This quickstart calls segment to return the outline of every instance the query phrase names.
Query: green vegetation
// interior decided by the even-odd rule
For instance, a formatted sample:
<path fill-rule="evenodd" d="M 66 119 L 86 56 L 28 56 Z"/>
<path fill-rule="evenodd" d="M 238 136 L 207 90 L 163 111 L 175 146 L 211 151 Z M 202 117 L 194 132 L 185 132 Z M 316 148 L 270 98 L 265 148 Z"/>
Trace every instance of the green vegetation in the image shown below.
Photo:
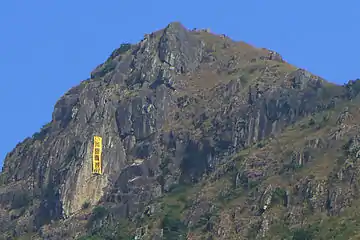
<path fill-rule="evenodd" d="M 246 176 L 240 177 L 238 185 L 233 184 L 237 172 L 245 172 L 249 158 L 262 155 L 271 148 L 273 152 L 273 158 L 277 158 L 280 171 L 279 179 L 290 170 L 298 170 L 293 172 L 299 179 L 309 175 L 309 171 L 317 165 L 309 165 L 305 162 L 300 166 L 297 160 L 297 152 L 306 152 L 307 138 L 318 137 L 318 131 L 322 131 L 322 126 L 314 131 L 314 127 L 322 121 L 333 122 L 333 117 L 329 114 L 317 114 L 303 120 L 305 127 L 301 132 L 302 123 L 289 127 L 287 133 L 271 140 L 266 140 L 241 151 L 232 158 L 236 167 L 234 170 L 223 170 L 222 174 L 214 180 L 207 178 L 202 182 L 194 186 L 174 185 L 170 192 L 162 198 L 157 200 L 163 206 L 152 216 L 147 216 L 140 221 L 142 226 L 149 225 L 153 222 L 160 219 L 160 225 L 164 230 L 164 239 L 184 239 L 189 231 L 204 236 L 210 236 L 219 223 L 221 213 L 227 212 L 231 213 L 243 203 L 245 199 L 251 203 L 254 196 L 260 196 L 272 180 L 255 180 L 249 181 Z M 341 216 L 325 217 L 321 222 L 311 216 L 318 216 L 310 202 L 306 199 L 302 211 L 303 216 L 308 218 L 306 226 L 296 226 L 289 224 L 287 217 L 287 211 L 285 207 L 288 203 L 287 189 L 291 190 L 291 186 L 286 184 L 280 186 L 276 184 L 273 194 L 271 204 L 266 211 L 275 211 L 269 215 L 277 217 L 275 222 L 270 224 L 270 229 L 265 238 L 275 240 L 281 239 L 288 240 L 296 240 L 335 239 L 342 240 L 349 239 L 359 231 L 360 225 L 356 216 L 349 219 Z M 193 199 L 200 195 L 206 197 L 213 208 L 201 215 L 198 221 L 194 223 L 190 229 L 185 223 L 186 213 L 193 211 L 194 204 Z M 259 236 L 262 225 L 260 218 L 259 221 L 252 221 L 248 233 L 248 239 L 254 239 Z M 344 145 L 338 145 L 351 155 L 357 154 L 358 148 L 355 140 L 350 140 Z M 234 226 L 221 226 L 234 233 L 230 239 L 236 239 L 237 233 L 234 232 Z M 161 168 L 166 168 L 169 159 L 165 159 Z M 290 192 L 290 197 L 296 198 L 297 196 Z M 277 151 L 274 145 L 282 147 Z M 294 144 L 298 150 L 294 151 Z M 225 164 L 222 168 L 227 169 Z M 222 169 L 220 166 L 217 170 Z"/>
<path fill-rule="evenodd" d="M 113 51 L 110 56 L 106 61 L 104 64 L 105 65 L 106 65 L 112 62 L 113 59 L 120 55 L 125 53 L 131 49 L 132 45 L 129 43 L 122 43 L 119 48 Z"/>
<path fill-rule="evenodd" d="M 4 185 L 6 182 L 8 177 L 6 172 L 1 172 L 0 175 L 0 186 Z"/>
<path fill-rule="evenodd" d="M 286 199 L 287 195 L 286 194 L 286 190 L 278 187 L 278 189 L 277 187 L 273 193 L 272 200 L 272 204 L 277 204 L 286 205 Z"/>
<path fill-rule="evenodd" d="M 123 43 L 122 45 L 121 43 L 119 50 L 119 54 L 127 52 L 129 50 L 130 50 L 132 45 L 129 43 Z"/>
<path fill-rule="evenodd" d="M 112 59 L 119 55 L 124 53 L 130 50 L 132 45 L 129 43 L 125 43 L 121 44 L 119 48 L 112 52 L 111 56 L 110 58 Z"/>
<path fill-rule="evenodd" d="M 97 206 L 93 208 L 91 216 L 88 221 L 87 223 L 87 227 L 88 229 L 92 229 L 97 222 L 104 219 L 108 214 L 108 210 L 103 206 Z M 99 230 L 100 229 L 96 229 L 95 232 Z"/>
<path fill-rule="evenodd" d="M 315 230 L 309 227 L 305 228 L 301 228 L 291 229 L 286 225 L 283 223 L 276 223 L 271 227 L 270 232 L 272 237 L 271 239 L 297 240 L 315 240 Z"/>
<path fill-rule="evenodd" d="M 316 123 L 317 122 L 313 119 L 315 118 L 310 118 L 308 124 L 310 126 L 314 126 Z"/>
<path fill-rule="evenodd" d="M 19 192 L 21 193 L 17 193 L 13 196 L 13 200 L 11 202 L 11 208 L 14 209 L 18 209 L 26 206 L 31 203 L 31 198 L 28 193 L 24 192 Z"/>
<path fill-rule="evenodd" d="M 112 71 L 115 69 L 117 63 L 115 61 L 111 60 L 107 62 L 102 65 L 100 72 L 101 76 L 103 76 Z"/>
<path fill-rule="evenodd" d="M 133 90 L 128 89 L 124 89 L 122 93 L 122 95 L 123 97 L 128 99 L 129 98 L 134 97 L 138 95 L 138 92 Z"/>
<path fill-rule="evenodd" d="M 224 191 L 220 191 L 217 199 L 218 199 L 219 203 L 220 202 L 224 205 L 231 201 L 231 200 L 235 199 L 240 196 L 242 192 L 241 189 L 227 189 Z"/>
<path fill-rule="evenodd" d="M 205 133 L 209 132 L 212 128 L 212 124 L 211 119 L 206 119 L 206 120 L 202 122 L 202 128 L 204 132 Z"/>
<path fill-rule="evenodd" d="M 112 222 L 108 222 L 102 226 L 102 227 L 92 231 L 91 233 L 81 237 L 76 240 L 128 240 L 133 239 L 133 238 L 135 234 L 135 228 L 133 224 L 129 221 L 124 219 L 120 219 L 120 220 L 114 223 Z"/>
<path fill-rule="evenodd" d="M 108 212 L 106 208 L 102 206 L 97 206 L 93 209 L 92 214 L 92 220 L 95 220 L 100 219 L 105 217 Z"/>
<path fill-rule="evenodd" d="M 313 232 L 311 230 L 305 229 L 296 229 L 293 233 L 292 239 L 295 240 L 312 240 L 313 238 Z"/>
<path fill-rule="evenodd" d="M 101 240 L 105 239 L 101 236 L 97 235 L 92 235 L 94 236 L 84 236 L 77 239 L 79 240 Z"/>
<path fill-rule="evenodd" d="M 82 209 L 88 209 L 90 205 L 90 202 L 89 201 L 85 201 L 82 205 Z"/>
<path fill-rule="evenodd" d="M 360 228 L 359 217 L 353 218 L 345 218 L 342 216 L 334 216 L 332 217 L 326 217 L 323 219 L 319 219 L 300 228 L 290 229 L 290 227 L 283 222 L 279 222 L 271 226 L 270 232 L 271 239 L 307 240 L 323 240 L 332 239 L 339 240 L 358 239 L 356 234 Z"/>
<path fill-rule="evenodd" d="M 42 126 L 39 132 L 34 133 L 32 137 L 36 140 L 40 140 L 40 141 L 44 139 L 47 133 L 51 126 L 51 122 L 48 123 Z"/>
<path fill-rule="evenodd" d="M 161 225 L 164 231 L 164 238 L 167 239 L 173 239 L 186 240 L 187 227 L 184 224 L 180 219 L 179 217 L 168 213 L 169 214 L 166 214 L 162 220 L 162 225 Z"/>

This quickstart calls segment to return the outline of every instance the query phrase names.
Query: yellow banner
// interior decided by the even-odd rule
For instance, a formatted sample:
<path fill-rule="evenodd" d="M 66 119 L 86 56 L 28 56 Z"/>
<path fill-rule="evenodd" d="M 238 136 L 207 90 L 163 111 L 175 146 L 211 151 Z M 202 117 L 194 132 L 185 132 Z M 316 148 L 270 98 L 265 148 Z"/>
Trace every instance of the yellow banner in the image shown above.
<path fill-rule="evenodd" d="M 93 171 L 92 169 L 93 174 L 102 174 L 102 161 L 101 157 L 102 151 L 102 138 L 98 136 L 94 136 L 93 156 Z"/>

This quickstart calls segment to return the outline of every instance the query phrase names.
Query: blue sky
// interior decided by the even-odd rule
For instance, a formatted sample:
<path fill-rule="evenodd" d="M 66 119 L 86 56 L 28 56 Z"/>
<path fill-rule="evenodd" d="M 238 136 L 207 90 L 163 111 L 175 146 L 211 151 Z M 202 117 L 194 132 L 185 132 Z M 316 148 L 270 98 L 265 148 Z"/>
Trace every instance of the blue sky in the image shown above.
<path fill-rule="evenodd" d="M 197 0 L 167 1 L 163 0 L 153 1 L 149 0 L 135 1 L 109 0 L 98 1 L 90 0 L 31 0 L 6 0 L 0 2 L 0 107 L 0 124 L 2 137 L 0 139 L 0 167 L 5 156 L 16 144 L 40 129 L 42 125 L 50 121 L 55 102 L 69 89 L 88 77 L 91 70 L 106 59 L 111 52 L 123 42 L 138 42 L 143 35 L 164 27 L 171 21 L 179 21 L 189 28 L 208 28 L 217 33 L 223 33 L 236 40 L 242 40 L 259 47 L 266 47 L 279 52 L 289 62 L 299 67 L 304 68 L 333 82 L 343 83 L 351 79 L 360 78 L 360 51 L 358 26 L 359 19 L 355 14 L 360 12 L 360 0 L 333 1 L 317 0 L 288 1 L 282 0 L 232 0 L 212 1 Z"/>

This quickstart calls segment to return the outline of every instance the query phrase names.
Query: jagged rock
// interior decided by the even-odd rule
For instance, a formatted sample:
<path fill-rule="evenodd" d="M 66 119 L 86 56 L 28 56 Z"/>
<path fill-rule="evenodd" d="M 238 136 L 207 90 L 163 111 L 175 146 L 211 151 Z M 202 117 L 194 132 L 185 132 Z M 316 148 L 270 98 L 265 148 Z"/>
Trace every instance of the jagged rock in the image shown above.
<path fill-rule="evenodd" d="M 271 185 L 269 185 L 265 190 L 262 197 L 260 209 L 263 209 L 261 210 L 266 211 L 266 209 L 270 206 L 272 199 L 273 190 Z"/>
<path fill-rule="evenodd" d="M 163 34 L 160 39 L 159 46 L 159 56 L 160 60 L 166 63 L 175 68 L 176 71 L 182 73 L 194 71 L 198 67 L 200 63 L 202 58 L 203 50 L 202 42 L 198 39 L 193 36 L 178 22 L 175 22 L 168 25 L 165 29 Z"/>
<path fill-rule="evenodd" d="M 281 55 L 278 53 L 274 51 L 270 50 L 268 50 L 268 55 L 261 58 L 264 59 L 271 60 L 275 61 L 284 62 L 284 61 Z"/>
<path fill-rule="evenodd" d="M 27 233 L 36 235 L 34 239 L 69 239 L 82 235 L 92 216 L 92 208 L 101 206 L 107 209 L 108 214 L 94 223 L 93 227 L 106 229 L 113 234 L 119 234 L 109 229 L 121 219 L 128 222 L 132 237 L 145 234 L 135 231 L 144 221 L 162 221 L 167 212 L 158 206 L 176 205 L 182 216 L 172 215 L 174 221 L 205 232 L 214 239 L 248 239 L 266 237 L 276 221 L 285 221 L 292 227 L 302 225 L 309 210 L 314 214 L 326 213 L 335 217 L 351 207 L 358 197 L 358 136 L 354 136 L 359 131 L 356 108 L 359 80 L 343 86 L 336 86 L 302 69 L 297 69 L 286 63 L 278 53 L 254 47 L 203 31 L 189 31 L 177 21 L 157 32 L 145 35 L 143 40 L 136 44 L 123 44 L 102 64 L 92 71 L 90 78 L 70 90 L 55 104 L 52 119 L 40 132 L 18 144 L 6 157 L 0 179 L 0 233 L 4 236 L 17 237 Z M 103 175 L 92 175 L 92 152 L 94 135 L 103 136 Z M 156 239 L 164 237 L 168 230 L 159 223 L 149 222 L 146 235 Z M 186 200 L 179 192 L 182 185 L 195 190 Z M 173 231 L 178 237 L 189 234 L 182 227 Z M 281 204 L 272 202 L 280 190 Z M 304 124 L 311 115 L 314 124 Z M 202 222 L 204 214 L 214 214 L 206 217 L 206 223 Z M 300 167 L 288 167 L 295 163 Z"/>

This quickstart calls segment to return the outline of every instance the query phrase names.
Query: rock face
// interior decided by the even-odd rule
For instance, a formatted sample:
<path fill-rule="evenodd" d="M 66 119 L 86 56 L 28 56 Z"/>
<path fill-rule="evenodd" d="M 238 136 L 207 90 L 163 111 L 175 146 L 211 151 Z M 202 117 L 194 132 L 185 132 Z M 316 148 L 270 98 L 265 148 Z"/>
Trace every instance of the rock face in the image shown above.
<path fill-rule="evenodd" d="M 0 232 L 5 239 L 24 236 L 46 239 L 73 239 L 88 232 L 103 239 L 106 232 L 115 232 L 106 239 L 124 239 L 135 236 L 152 239 L 181 239 L 187 234 L 196 240 L 205 234 L 210 239 L 281 239 L 277 227 L 281 225 L 287 226 L 280 234 L 311 234 L 319 237 L 320 231 L 303 227 L 306 221 L 316 221 L 316 214 L 324 213 L 335 218 L 356 205 L 358 181 L 357 174 L 359 153 L 357 96 L 360 89 L 356 80 L 344 86 L 336 86 L 302 69 L 298 69 L 285 62 L 278 53 L 265 49 L 258 49 L 242 42 L 236 42 L 222 35 L 217 36 L 206 31 L 189 31 L 180 23 L 170 23 L 165 29 L 147 35 L 138 44 L 123 44 L 113 52 L 106 62 L 100 65 L 91 73 L 91 77 L 68 91 L 55 105 L 51 122 L 31 137 L 16 146 L 6 157 L 0 179 Z M 94 135 L 103 136 L 103 175 L 92 175 L 92 148 Z M 125 220 L 120 230 L 109 230 L 109 226 L 115 227 Z M 125 236 L 124 228 L 130 232 Z"/>

